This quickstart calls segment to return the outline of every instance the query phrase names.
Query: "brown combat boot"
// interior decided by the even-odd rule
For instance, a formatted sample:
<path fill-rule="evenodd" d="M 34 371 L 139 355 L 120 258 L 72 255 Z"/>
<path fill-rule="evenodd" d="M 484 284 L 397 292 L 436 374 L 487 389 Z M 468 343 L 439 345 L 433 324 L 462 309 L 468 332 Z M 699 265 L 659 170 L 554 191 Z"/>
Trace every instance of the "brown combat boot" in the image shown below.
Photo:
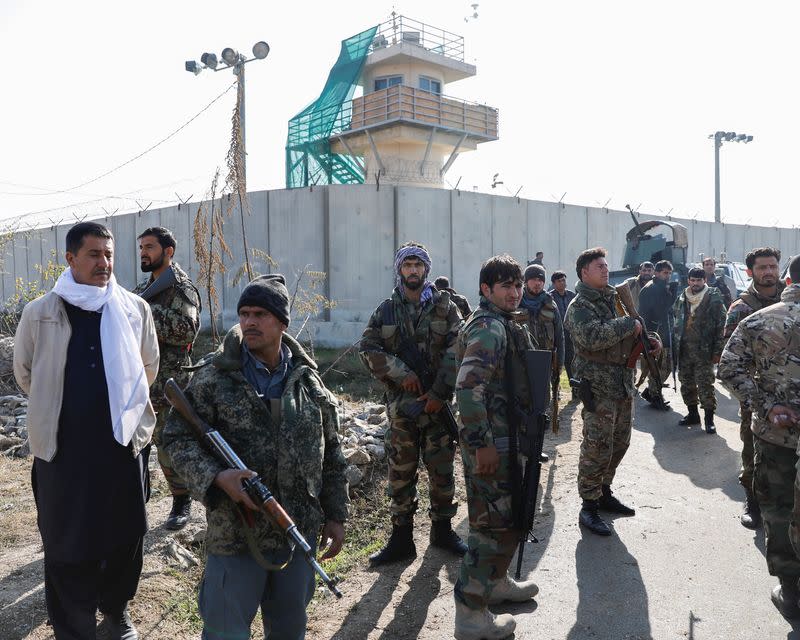
<path fill-rule="evenodd" d="M 512 635 L 516 627 L 516 622 L 511 614 L 505 614 L 495 615 L 486 608 L 480 609 L 471 609 L 456 600 L 454 637 L 458 640 L 500 640 Z"/>

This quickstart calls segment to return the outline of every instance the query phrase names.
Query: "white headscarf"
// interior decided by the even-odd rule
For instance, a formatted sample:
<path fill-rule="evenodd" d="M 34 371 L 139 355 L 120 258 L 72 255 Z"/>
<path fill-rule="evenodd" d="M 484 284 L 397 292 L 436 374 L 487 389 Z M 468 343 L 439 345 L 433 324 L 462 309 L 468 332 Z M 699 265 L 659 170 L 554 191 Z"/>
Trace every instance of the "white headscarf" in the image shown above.
<path fill-rule="evenodd" d="M 71 268 L 66 268 L 57 281 L 52 291 L 69 303 L 87 311 L 98 311 L 103 309 L 100 326 L 101 345 L 108 392 L 112 425 L 115 439 L 124 446 L 128 446 L 146 408 L 149 396 L 149 389 L 140 350 L 142 331 L 142 318 L 131 294 L 117 285 L 115 278 L 111 273 L 107 286 L 103 287 L 80 284 L 74 280 Z"/>

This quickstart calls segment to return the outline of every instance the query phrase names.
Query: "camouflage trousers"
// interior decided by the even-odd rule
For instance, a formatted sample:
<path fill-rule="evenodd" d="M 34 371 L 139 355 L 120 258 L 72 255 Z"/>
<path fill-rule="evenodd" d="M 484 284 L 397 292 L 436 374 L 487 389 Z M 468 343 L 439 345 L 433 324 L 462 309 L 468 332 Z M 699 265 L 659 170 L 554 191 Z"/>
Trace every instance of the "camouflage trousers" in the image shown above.
<path fill-rule="evenodd" d="M 475 452 L 462 448 L 469 520 L 468 551 L 463 559 L 454 592 L 455 599 L 473 610 L 485 608 L 493 589 L 505 577 L 519 539 L 519 532 L 513 528 L 511 469 L 509 456 L 501 453 L 498 471 L 493 476 L 479 476 L 474 473 L 476 462 Z"/>
<path fill-rule="evenodd" d="M 648 370 L 647 387 L 651 394 L 656 393 L 663 395 L 663 388 L 668 382 L 672 372 L 672 358 L 668 349 L 662 349 L 657 358 L 656 363 L 659 369 L 661 381 L 661 387 L 658 383 L 653 375 Z M 648 365 L 644 364 L 643 370 Z"/>
<path fill-rule="evenodd" d="M 755 460 L 753 487 L 761 509 L 766 539 L 766 560 L 770 575 L 792 578 L 800 578 L 800 560 L 795 552 L 790 535 L 790 526 L 794 521 L 793 511 L 795 494 L 797 455 L 793 449 L 769 443 L 755 436 L 754 440 Z"/>
<path fill-rule="evenodd" d="M 631 398 L 616 400 L 595 397 L 596 411 L 590 413 L 584 405 L 582 410 L 583 428 L 583 438 L 580 451 L 578 475 L 578 487 L 581 498 L 585 500 L 598 500 L 602 493 L 602 485 L 611 485 L 618 467 L 629 447 L 631 436 L 633 403 Z"/>
<path fill-rule="evenodd" d="M 430 509 L 429 514 L 432 520 L 451 520 L 456 513 L 457 507 L 453 499 L 455 491 L 453 463 L 455 452 L 455 445 L 441 419 L 423 413 L 415 420 L 404 418 L 390 408 L 390 422 L 385 435 L 385 442 L 388 461 L 388 473 L 387 494 L 391 500 L 390 509 L 393 525 L 410 524 L 417 509 L 417 485 L 420 454 L 429 476 Z"/>
<path fill-rule="evenodd" d="M 169 412 L 169 408 L 158 408 L 156 416 L 157 419 L 152 438 L 157 450 L 157 457 L 158 461 L 169 487 L 170 493 L 174 496 L 179 496 L 188 494 L 188 489 L 181 479 L 172 468 L 171 461 L 162 450 L 160 443 L 167 417 Z"/>
<path fill-rule="evenodd" d="M 741 457 L 742 464 L 739 476 L 739 483 L 749 491 L 752 491 L 753 482 L 754 460 L 754 441 L 755 437 L 751 430 L 752 418 L 752 412 L 747 409 L 743 406 L 740 406 L 740 438 L 743 444 Z"/>
<path fill-rule="evenodd" d="M 699 358 L 689 345 L 681 344 L 678 374 L 682 399 L 687 406 L 695 406 L 700 405 L 703 409 L 716 410 L 716 400 L 714 386 L 714 364 L 709 360 Z"/>

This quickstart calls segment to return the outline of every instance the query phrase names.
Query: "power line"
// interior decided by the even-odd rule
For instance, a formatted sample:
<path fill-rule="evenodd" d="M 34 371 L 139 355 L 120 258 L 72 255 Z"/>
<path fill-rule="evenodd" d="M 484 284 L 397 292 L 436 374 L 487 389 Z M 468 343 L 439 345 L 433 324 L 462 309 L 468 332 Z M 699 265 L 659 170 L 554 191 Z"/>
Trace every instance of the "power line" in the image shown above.
<path fill-rule="evenodd" d="M 71 192 L 98 181 L 134 162 L 157 148 L 175 136 L 195 120 L 229 92 L 233 88 L 238 84 L 234 82 L 210 102 L 191 118 L 175 130 L 165 137 L 137 155 L 107 171 L 91 179 L 71 187 L 63 189 L 48 191 L 41 193 L 16 193 L 7 195 L 23 195 L 44 196 L 62 194 Z M 50 209 L 44 211 L 51 211 L 56 209 Z M 29 214 L 21 214 L 22 217 Z"/>

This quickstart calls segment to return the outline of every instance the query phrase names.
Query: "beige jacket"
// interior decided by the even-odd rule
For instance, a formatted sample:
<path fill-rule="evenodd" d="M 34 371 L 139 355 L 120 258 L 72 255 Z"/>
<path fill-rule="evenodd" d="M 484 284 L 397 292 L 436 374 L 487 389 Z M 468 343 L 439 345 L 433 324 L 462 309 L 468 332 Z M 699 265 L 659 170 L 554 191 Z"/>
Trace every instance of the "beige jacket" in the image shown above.
<path fill-rule="evenodd" d="M 63 395 L 64 377 L 68 345 L 71 335 L 71 328 L 62 299 L 52 291 L 26 305 L 16 332 L 14 347 L 14 374 L 19 385 L 29 396 L 27 423 L 30 449 L 34 456 L 50 462 L 56 454 L 58 425 Z M 143 320 L 140 349 L 148 384 L 152 384 L 157 374 L 159 361 L 159 349 L 150 307 L 147 302 L 137 296 L 133 296 Z M 134 457 L 150 441 L 156 420 L 152 406 L 149 401 L 131 442 Z"/>

